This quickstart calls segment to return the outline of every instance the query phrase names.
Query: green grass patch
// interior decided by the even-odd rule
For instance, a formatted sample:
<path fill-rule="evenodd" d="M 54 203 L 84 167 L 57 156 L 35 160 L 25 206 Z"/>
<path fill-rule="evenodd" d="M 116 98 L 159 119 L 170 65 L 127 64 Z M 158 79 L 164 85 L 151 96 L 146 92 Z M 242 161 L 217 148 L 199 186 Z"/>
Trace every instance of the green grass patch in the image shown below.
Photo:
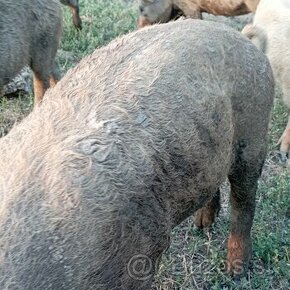
<path fill-rule="evenodd" d="M 122 0 L 106 1 L 108 0 L 98 0 L 97 5 L 95 1 L 80 1 L 80 12 L 83 23 L 83 29 L 79 32 L 73 27 L 72 23 L 70 10 L 63 6 L 64 25 L 62 42 L 60 48 L 65 51 L 72 51 L 79 58 L 80 58 L 92 52 L 97 48 L 106 44 L 111 41 L 111 40 L 136 28 L 137 10 L 138 12 L 136 5 L 129 5 Z"/>

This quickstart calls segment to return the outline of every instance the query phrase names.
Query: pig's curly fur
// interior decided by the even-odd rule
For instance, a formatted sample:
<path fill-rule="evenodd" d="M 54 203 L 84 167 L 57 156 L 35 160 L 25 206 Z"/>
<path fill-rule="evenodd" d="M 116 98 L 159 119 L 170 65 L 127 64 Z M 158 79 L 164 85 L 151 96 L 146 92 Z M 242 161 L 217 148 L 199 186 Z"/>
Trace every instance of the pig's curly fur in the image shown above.
<path fill-rule="evenodd" d="M 273 80 L 268 60 L 250 42 L 233 30 L 219 24 L 196 20 L 187 20 L 163 25 L 155 25 L 120 38 L 85 58 L 52 89 L 48 90 L 42 104 L 0 141 L 0 288 L 25 290 L 56 289 L 142 290 L 149 289 L 162 252 L 168 247 L 171 229 L 210 200 L 229 174 L 233 190 L 232 200 L 233 214 L 231 234 L 241 234 L 252 225 L 255 190 L 266 152 L 266 137 L 273 98 Z M 130 262 L 143 255 L 149 258 L 152 266 L 145 280 L 133 275 Z"/>

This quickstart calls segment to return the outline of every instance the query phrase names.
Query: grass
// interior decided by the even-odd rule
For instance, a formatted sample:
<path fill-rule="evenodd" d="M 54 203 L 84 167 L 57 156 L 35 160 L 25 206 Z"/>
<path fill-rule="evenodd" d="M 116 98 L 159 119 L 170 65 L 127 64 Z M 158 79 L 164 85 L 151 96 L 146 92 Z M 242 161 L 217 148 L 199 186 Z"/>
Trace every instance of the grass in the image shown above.
<path fill-rule="evenodd" d="M 21 119 L 29 113 L 31 109 L 33 104 L 31 96 L 25 96 L 19 95 L 18 98 L 8 98 L 4 97 L 0 98 L 0 137 L 6 135 L 10 129 L 13 125 L 18 123 Z"/>
<path fill-rule="evenodd" d="M 80 6 L 83 22 L 83 28 L 81 32 L 78 32 L 71 24 L 71 16 L 68 9 L 64 9 L 64 35 L 61 46 L 61 50 L 66 51 L 73 52 L 78 59 L 94 51 L 96 48 L 106 44 L 111 40 L 134 29 L 136 25 L 136 6 L 126 4 L 126 1 L 120 0 L 108 1 L 102 0 L 98 0 L 96 5 L 88 1 L 80 1 Z M 71 66 L 71 63 L 67 63 L 67 65 L 63 67 L 65 69 Z"/>
<path fill-rule="evenodd" d="M 194 228 L 193 219 L 189 218 L 184 223 L 174 230 L 171 247 L 164 256 L 160 271 L 156 279 L 155 290 L 176 289 L 264 289 L 289 289 L 290 281 L 290 238 L 289 231 L 290 221 L 286 217 L 286 211 L 289 205 L 289 186 L 290 178 L 287 170 L 280 168 L 275 168 L 274 175 L 269 168 L 265 168 L 260 184 L 257 196 L 257 207 L 253 230 L 253 256 L 248 277 L 237 283 L 234 282 L 223 272 L 225 264 L 224 260 L 226 253 L 226 243 L 228 232 L 228 208 L 224 206 L 218 219 L 214 227 L 209 231 L 202 233 Z M 274 165 L 265 164 L 270 167 Z M 223 192 L 226 196 L 226 190 Z"/>
<path fill-rule="evenodd" d="M 208 289 L 217 290 L 240 289 L 251 289 L 264 290 L 268 289 L 283 290 L 290 289 L 290 222 L 289 217 L 286 213 L 290 204 L 289 170 L 276 161 L 277 148 L 276 143 L 282 133 L 287 120 L 288 113 L 279 98 L 275 103 L 269 137 L 269 156 L 266 162 L 257 194 L 257 207 L 253 229 L 253 258 L 248 277 L 237 283 L 231 280 L 224 272 L 224 260 L 226 253 L 226 244 L 229 226 L 228 189 L 226 184 L 223 189 L 223 207 L 215 225 L 210 231 L 200 232 L 194 228 L 193 218 L 189 218 L 173 231 L 171 246 L 164 255 L 152 289 L 157 290 L 171 290 Z M 80 59 L 98 47 L 107 43 L 112 39 L 129 31 L 135 29 L 137 12 L 136 1 L 114 0 L 115 1 L 101 0 L 94 1 L 84 0 L 79 4 L 83 21 L 83 30 L 78 33 L 71 24 L 71 15 L 68 8 L 64 7 L 64 27 L 63 38 L 57 60 L 63 74 Z M 1 98 L 0 103 L 0 136 L 5 135 L 14 123 L 20 121 L 32 109 L 32 96 L 21 96 L 17 98 Z M 277 98 L 282 93 L 277 89 Z"/>

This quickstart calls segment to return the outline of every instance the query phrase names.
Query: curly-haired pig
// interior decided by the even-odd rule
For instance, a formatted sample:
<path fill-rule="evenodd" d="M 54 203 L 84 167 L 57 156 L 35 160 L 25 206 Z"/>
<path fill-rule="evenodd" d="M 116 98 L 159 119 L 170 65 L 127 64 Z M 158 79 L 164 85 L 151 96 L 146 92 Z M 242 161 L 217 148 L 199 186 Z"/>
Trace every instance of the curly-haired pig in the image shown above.
<path fill-rule="evenodd" d="M 290 109 L 290 55 L 288 47 L 290 43 L 290 0 L 278 0 L 274 1 L 266 0 L 261 0 L 257 8 L 253 23 L 245 26 L 242 32 L 245 35 L 262 51 L 266 54 L 272 67 L 276 84 L 280 86 L 282 90 L 282 98 L 285 105 Z M 282 159 L 285 161 L 290 158 L 290 113 L 288 117 L 288 122 L 284 131 L 278 142 L 280 144 L 280 148 Z"/>
<path fill-rule="evenodd" d="M 219 207 L 219 188 L 228 176 L 231 186 L 231 222 L 227 253 L 228 271 L 238 276 L 245 274 L 251 254 L 251 230 L 255 208 L 255 193 L 266 153 L 266 140 L 274 93 L 273 75 L 268 60 L 253 44 L 239 33 L 221 24 L 197 20 L 187 20 L 152 26 L 124 36 L 88 56 L 66 74 L 58 84 L 47 92 L 42 104 L 0 141 L 0 289 L 43 290 L 89 290 L 149 290 L 161 256 L 169 245 L 171 230 L 183 220 L 196 212 L 196 224 L 202 228 L 211 224 Z"/>

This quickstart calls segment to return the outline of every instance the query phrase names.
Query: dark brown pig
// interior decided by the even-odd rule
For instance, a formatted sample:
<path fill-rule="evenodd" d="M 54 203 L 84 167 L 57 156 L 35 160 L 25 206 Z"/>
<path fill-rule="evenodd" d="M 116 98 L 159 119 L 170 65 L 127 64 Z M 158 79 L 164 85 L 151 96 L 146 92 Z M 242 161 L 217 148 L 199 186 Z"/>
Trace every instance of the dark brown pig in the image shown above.
<path fill-rule="evenodd" d="M 235 16 L 249 13 L 255 11 L 258 4 L 260 0 L 140 0 L 140 16 L 138 20 L 138 26 L 139 28 L 156 23 L 164 23 L 173 20 L 179 16 L 183 16 L 196 19 L 201 19 L 201 13 L 205 12 L 216 15 L 231 16 Z"/>
<path fill-rule="evenodd" d="M 0 0 L 0 88 L 14 78 L 25 65 L 29 65 L 33 71 L 33 75 L 35 103 L 40 102 L 46 89 L 51 85 L 55 85 L 59 78 L 54 61 L 61 35 L 61 11 L 59 1 L 55 0 L 51 0 L 47 1 L 43 0 Z"/>
<path fill-rule="evenodd" d="M 231 226 L 228 244 L 228 270 L 237 275 L 245 274 L 251 254 L 251 229 L 255 208 L 255 195 L 266 152 L 266 138 L 274 93 L 272 72 L 266 57 L 249 41 L 239 33 L 221 24 L 196 20 L 186 20 L 146 28 L 117 39 L 84 59 L 74 68 L 52 89 L 48 91 L 42 104 L 0 141 L 0 289 L 45 290 L 118 290 L 149 290 L 161 256 L 169 244 L 171 230 L 187 217 L 199 210 L 197 224 L 201 227 L 211 224 L 219 205 L 218 190 L 228 176 L 231 184 Z"/>

